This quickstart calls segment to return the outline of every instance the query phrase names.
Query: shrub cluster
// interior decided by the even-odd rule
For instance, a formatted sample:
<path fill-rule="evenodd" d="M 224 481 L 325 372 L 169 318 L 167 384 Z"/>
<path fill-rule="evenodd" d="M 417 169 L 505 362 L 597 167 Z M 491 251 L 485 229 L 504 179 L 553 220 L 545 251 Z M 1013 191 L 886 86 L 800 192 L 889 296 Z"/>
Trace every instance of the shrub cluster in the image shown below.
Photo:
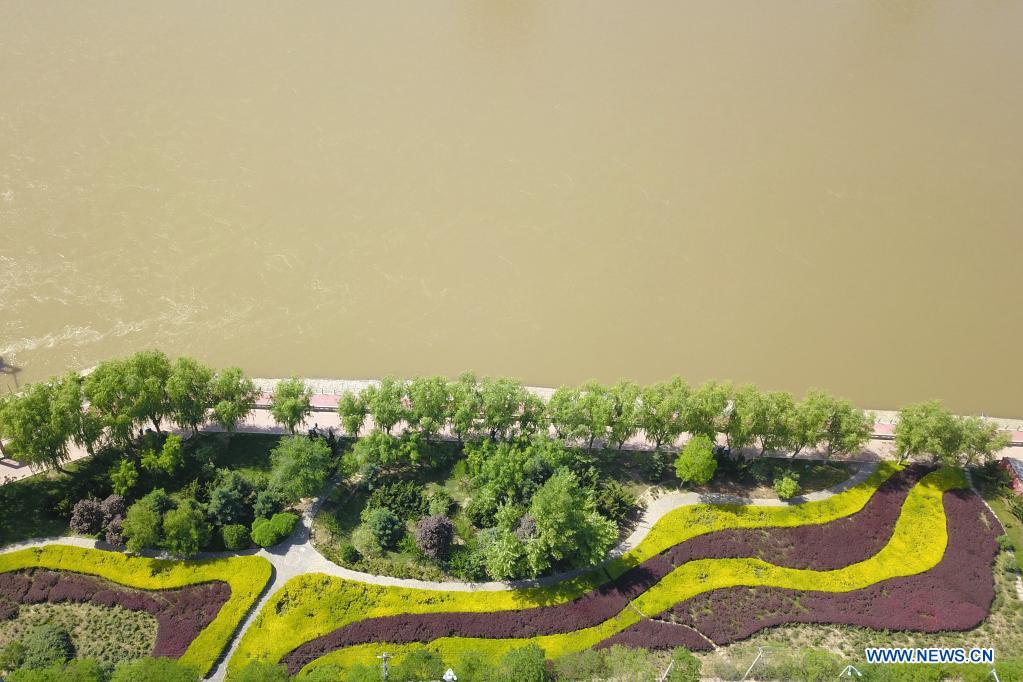
<path fill-rule="evenodd" d="M 275 514 L 269 519 L 258 518 L 253 522 L 251 536 L 252 541 L 264 548 L 276 545 L 291 535 L 299 519 L 297 515 L 286 512 Z"/>

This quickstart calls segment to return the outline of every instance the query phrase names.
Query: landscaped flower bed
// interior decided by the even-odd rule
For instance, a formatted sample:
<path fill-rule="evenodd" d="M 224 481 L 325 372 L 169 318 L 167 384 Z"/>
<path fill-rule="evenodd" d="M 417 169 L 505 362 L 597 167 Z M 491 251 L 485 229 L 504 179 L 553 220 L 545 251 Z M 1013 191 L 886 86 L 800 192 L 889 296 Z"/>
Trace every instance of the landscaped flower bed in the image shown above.
<path fill-rule="evenodd" d="M 819 542 L 832 536 L 843 545 L 846 565 L 867 559 L 881 549 L 890 537 L 903 502 L 912 487 L 926 471 L 920 467 L 912 467 L 896 474 L 882 484 L 863 509 L 853 515 L 817 526 L 792 528 L 724 530 L 693 538 L 627 571 L 614 581 L 605 584 L 573 601 L 553 606 L 481 613 L 457 612 L 434 614 L 406 614 L 361 620 L 305 643 L 288 654 L 282 661 L 294 672 L 321 655 L 343 647 L 383 640 L 396 643 L 427 642 L 456 633 L 468 637 L 520 638 L 551 634 L 595 626 L 613 617 L 627 607 L 630 601 L 655 585 L 681 563 L 701 558 L 756 557 L 776 564 L 825 570 L 834 567 L 835 561 L 825 552 L 792 552 L 792 542 Z M 705 646 L 707 641 L 698 637 L 696 641 Z"/>
<path fill-rule="evenodd" d="M 152 656 L 180 658 L 195 638 L 213 619 L 230 596 L 230 589 L 226 582 L 218 581 L 185 587 L 173 590 L 151 591 L 127 589 L 105 580 L 80 574 L 42 570 L 31 570 L 0 574 L 0 612 L 12 616 L 17 613 L 16 604 L 61 603 L 89 603 L 104 606 L 120 606 L 129 610 L 147 612 L 157 619 L 157 634 Z"/>
<path fill-rule="evenodd" d="M 373 649 L 372 641 L 395 645 L 423 643 L 452 658 L 468 647 L 495 655 L 531 640 L 545 649 L 551 658 L 609 641 L 679 642 L 697 649 L 706 644 L 697 631 L 664 623 L 652 625 L 639 614 L 659 614 L 689 597 L 742 585 L 853 594 L 875 583 L 929 571 L 942 560 L 946 545 L 943 492 L 966 485 L 961 473 L 947 470 L 927 475 L 906 494 L 906 485 L 922 473 L 913 469 L 893 481 L 871 505 L 857 488 L 827 500 L 831 509 L 813 509 L 814 502 L 789 508 L 761 508 L 754 513 L 759 519 L 776 518 L 778 526 L 793 526 L 792 519 L 830 518 L 851 497 L 857 504 L 848 514 L 862 513 L 835 528 L 842 543 L 857 535 L 856 524 L 869 525 L 860 544 L 842 555 L 855 563 L 831 570 L 808 570 L 772 564 L 757 558 L 694 558 L 674 570 L 664 555 L 618 573 L 620 580 L 602 585 L 594 574 L 555 587 L 499 592 L 448 592 L 377 587 L 319 576 L 302 576 L 290 582 L 268 606 L 250 629 L 231 663 L 233 671 L 253 659 L 284 661 L 292 671 L 316 665 L 350 662 Z M 754 554 L 773 556 L 779 546 L 772 537 L 778 530 L 731 537 L 728 548 L 744 547 Z M 711 509 L 702 505 L 688 509 L 698 527 L 716 526 L 726 517 L 747 528 L 751 522 L 733 509 Z M 819 556 L 825 568 L 834 562 L 822 554 L 801 554 L 784 551 L 776 553 L 789 563 L 814 565 Z M 888 539 L 872 556 L 862 556 L 873 549 L 882 534 Z M 686 540 L 696 533 L 684 526 L 675 531 Z M 577 597 L 586 584 L 596 585 L 583 599 Z M 873 489 L 885 480 L 890 471 L 874 479 Z M 524 605 L 546 605 L 525 610 Z M 650 550 L 641 546 L 638 556 Z M 768 537 L 757 543 L 757 535 Z"/>
<path fill-rule="evenodd" d="M 788 622 L 845 624 L 882 629 L 913 630 L 927 632 L 965 630 L 975 627 L 986 617 L 994 596 L 992 563 L 997 550 L 996 538 L 1000 531 L 997 521 L 976 494 L 968 491 L 949 491 L 944 498 L 949 540 L 948 547 L 940 563 L 925 573 L 878 582 L 862 590 L 841 594 L 812 591 L 800 591 L 771 587 L 738 587 L 701 594 L 672 608 L 670 612 L 678 622 L 692 626 L 718 644 L 724 644 L 748 637 L 760 629 Z"/>
<path fill-rule="evenodd" d="M 47 569 L 25 594 L 29 601 L 71 601 L 88 590 L 84 576 L 93 576 L 133 589 L 131 597 L 113 595 L 110 591 L 96 590 L 97 603 L 117 603 L 120 598 L 141 607 L 146 602 L 145 591 L 191 589 L 179 596 L 177 606 L 164 612 L 171 630 L 163 643 L 172 651 L 184 647 L 179 660 L 205 673 L 211 669 L 245 614 L 258 597 L 271 575 L 270 563 L 259 557 L 243 557 L 198 561 L 177 561 L 132 557 L 119 553 L 59 545 L 41 547 L 0 554 L 0 574 L 15 591 L 19 580 L 3 576 L 14 571 L 16 576 L 32 569 Z M 204 627 L 191 634 L 207 616 L 221 597 L 221 604 Z M 152 598 L 161 599 L 165 593 L 156 591 Z M 217 583 L 228 586 L 226 593 L 223 587 L 216 587 Z M 60 572 L 54 581 L 51 572 Z"/>

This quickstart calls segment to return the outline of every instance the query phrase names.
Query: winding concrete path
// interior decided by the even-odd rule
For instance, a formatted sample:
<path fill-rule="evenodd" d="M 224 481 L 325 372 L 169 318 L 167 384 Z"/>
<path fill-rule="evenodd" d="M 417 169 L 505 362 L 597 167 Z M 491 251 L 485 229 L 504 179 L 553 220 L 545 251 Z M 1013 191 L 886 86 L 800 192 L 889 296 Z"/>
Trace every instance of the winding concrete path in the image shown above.
<path fill-rule="evenodd" d="M 259 613 L 277 591 L 292 578 L 307 573 L 319 573 L 372 584 L 436 590 L 461 591 L 497 591 L 552 584 L 591 570 L 590 567 L 530 581 L 471 583 L 459 582 L 437 582 L 398 578 L 359 572 L 337 565 L 321 555 L 311 542 L 311 531 L 313 519 L 337 481 L 332 479 L 304 513 L 294 532 L 285 542 L 270 548 L 237 552 L 200 553 L 197 558 L 216 558 L 234 556 L 260 556 L 269 561 L 273 568 L 271 578 L 259 599 L 249 611 L 232 638 L 230 645 L 208 679 L 225 680 L 227 662 L 234 654 L 242 637 Z M 847 480 L 829 489 L 794 498 L 787 503 L 776 498 L 750 499 L 726 495 L 712 495 L 697 493 L 676 493 L 663 495 L 648 504 L 634 531 L 611 552 L 610 557 L 616 557 L 637 546 L 661 518 L 674 509 L 693 504 L 740 504 L 760 506 L 781 506 L 825 499 L 850 488 L 868 477 L 877 467 L 876 461 L 860 464 L 860 470 Z M 47 545 L 60 544 L 113 551 L 117 549 L 100 541 L 73 536 L 37 539 L 13 544 L 0 548 L 0 553 Z M 165 556 L 155 552 L 143 552 L 147 556 Z"/>

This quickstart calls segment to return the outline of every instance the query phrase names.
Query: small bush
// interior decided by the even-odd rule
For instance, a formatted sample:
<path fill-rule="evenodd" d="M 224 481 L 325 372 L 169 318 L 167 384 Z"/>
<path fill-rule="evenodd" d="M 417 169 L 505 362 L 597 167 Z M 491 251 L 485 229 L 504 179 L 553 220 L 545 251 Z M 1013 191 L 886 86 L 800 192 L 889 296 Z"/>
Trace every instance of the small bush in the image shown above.
<path fill-rule="evenodd" d="M 115 546 L 125 546 L 126 540 L 123 530 L 123 525 L 124 519 L 120 516 L 114 516 L 107 524 L 105 531 L 105 541 L 109 544 Z"/>
<path fill-rule="evenodd" d="M 352 533 L 351 538 L 351 542 L 354 549 L 362 556 L 371 558 L 381 556 L 383 552 L 383 548 L 380 542 L 370 528 L 364 524 L 360 524 Z"/>
<path fill-rule="evenodd" d="M 262 547 L 269 547 L 278 544 L 290 535 L 299 519 L 297 515 L 287 512 L 276 513 L 271 519 L 256 519 L 252 525 L 251 538 L 254 542 Z"/>
<path fill-rule="evenodd" d="M 269 518 L 275 514 L 283 510 L 286 503 L 285 494 L 275 486 L 270 485 L 257 492 L 253 504 L 253 514 L 258 517 Z"/>
<path fill-rule="evenodd" d="M 427 516 L 420 519 L 415 528 L 415 539 L 417 547 L 428 557 L 435 560 L 442 559 L 448 555 L 454 532 L 453 524 L 449 518 L 441 515 Z"/>
<path fill-rule="evenodd" d="M 490 487 L 483 487 L 477 491 L 464 510 L 465 515 L 476 527 L 481 528 L 492 527 L 495 523 L 495 517 L 499 506 L 496 494 Z"/>
<path fill-rule="evenodd" d="M 358 562 L 361 558 L 360 554 L 353 544 L 349 543 L 343 543 L 339 548 L 338 553 L 339 557 L 342 562 L 352 564 Z"/>
<path fill-rule="evenodd" d="M 382 548 L 390 549 L 396 546 L 405 531 L 400 519 L 391 510 L 384 508 L 366 508 L 362 514 L 362 522 L 374 535 Z"/>
<path fill-rule="evenodd" d="M 414 650 L 403 658 L 394 668 L 392 674 L 394 680 L 439 680 L 445 672 L 445 667 L 443 661 L 436 653 L 424 648 Z"/>
<path fill-rule="evenodd" d="M 1009 510 L 1015 518 L 1023 523 L 1023 496 L 1015 495 L 1009 495 L 1007 498 L 1007 506 Z"/>
<path fill-rule="evenodd" d="M 107 524 L 115 517 L 119 516 L 124 517 L 127 508 L 125 500 L 121 495 L 112 494 L 102 501 L 102 509 L 104 516 L 104 523 Z"/>
<path fill-rule="evenodd" d="M 246 526 L 239 524 L 232 524 L 223 527 L 221 531 L 224 547 L 229 550 L 239 550 L 248 548 L 251 544 L 251 536 L 249 530 Z"/>
<path fill-rule="evenodd" d="M 700 485 L 708 483 L 712 478 L 717 468 L 717 462 L 714 452 L 714 444 L 706 435 L 698 435 L 691 439 L 681 450 L 675 463 L 676 475 L 682 482 Z"/>
<path fill-rule="evenodd" d="M 103 503 L 95 499 L 87 498 L 78 501 L 74 506 L 70 521 L 70 528 L 72 532 L 83 535 L 95 535 L 102 531 L 104 523 Z"/>
<path fill-rule="evenodd" d="M 606 517 L 619 524 L 631 515 L 636 507 L 637 501 L 635 496 L 620 482 L 613 480 L 608 480 L 600 488 L 596 497 L 596 510 Z"/>
<path fill-rule="evenodd" d="M 479 582 L 485 580 L 487 576 L 484 557 L 479 553 L 464 546 L 459 546 L 452 549 L 447 566 L 451 574 L 464 581 L 471 582 Z"/>
<path fill-rule="evenodd" d="M 546 663 L 544 651 L 538 645 L 530 644 L 524 647 L 510 650 L 502 657 L 499 665 L 500 679 L 515 680 L 519 682 L 544 682 L 547 678 Z"/>
<path fill-rule="evenodd" d="M 428 512 L 432 516 L 449 516 L 451 511 L 455 506 L 454 500 L 450 493 L 444 488 L 438 488 L 433 490 L 429 498 Z"/>
<path fill-rule="evenodd" d="M 784 500 L 788 500 L 796 496 L 800 491 L 800 487 L 797 479 L 794 474 L 787 474 L 774 480 L 774 490 L 780 499 Z"/>
<path fill-rule="evenodd" d="M 75 654 L 75 649 L 68 631 L 64 628 L 54 624 L 46 623 L 36 627 L 21 640 L 24 647 L 22 666 L 27 668 L 38 669 L 45 668 L 55 664 L 62 664 L 73 658 Z"/>

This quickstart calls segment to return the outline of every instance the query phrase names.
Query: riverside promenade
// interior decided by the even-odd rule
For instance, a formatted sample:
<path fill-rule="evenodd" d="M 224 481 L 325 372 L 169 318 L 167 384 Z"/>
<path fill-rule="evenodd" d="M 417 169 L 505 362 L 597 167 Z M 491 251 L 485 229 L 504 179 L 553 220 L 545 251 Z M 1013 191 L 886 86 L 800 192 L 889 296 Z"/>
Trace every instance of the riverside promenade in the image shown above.
<path fill-rule="evenodd" d="M 370 380 L 303 379 L 313 392 L 310 402 L 312 412 L 299 427 L 299 433 L 314 427 L 324 431 L 332 428 L 338 436 L 342 434 L 337 407 L 341 396 L 350 391 L 358 392 L 379 382 Z M 873 461 L 896 458 L 891 443 L 898 412 L 867 410 L 876 416 L 872 438 L 860 452 L 839 459 L 858 461 Z M 273 420 L 269 410 L 273 390 L 280 379 L 256 378 L 255 383 L 261 392 L 254 411 L 237 427 L 236 432 L 251 433 L 284 434 L 288 431 Z M 1023 419 L 995 419 L 1010 438 L 1012 444 L 996 455 L 997 458 L 1009 457 L 1023 461 Z M 22 479 L 37 473 L 26 466 L 8 459 L 0 459 L 0 484 Z M 640 434 L 626 442 L 624 450 L 650 450 L 653 446 Z M 555 389 L 540 387 L 527 387 L 529 391 L 548 400 Z M 70 449 L 70 462 L 88 456 L 84 449 L 72 445 Z M 204 432 L 214 433 L 224 431 L 217 423 L 211 423 L 202 428 Z M 820 458 L 820 453 L 810 450 L 800 453 L 799 458 Z M 372 428 L 371 418 L 367 418 L 363 433 Z M 174 424 L 167 424 L 167 430 L 174 431 Z M 442 432 L 441 436 L 452 438 L 451 434 Z"/>

